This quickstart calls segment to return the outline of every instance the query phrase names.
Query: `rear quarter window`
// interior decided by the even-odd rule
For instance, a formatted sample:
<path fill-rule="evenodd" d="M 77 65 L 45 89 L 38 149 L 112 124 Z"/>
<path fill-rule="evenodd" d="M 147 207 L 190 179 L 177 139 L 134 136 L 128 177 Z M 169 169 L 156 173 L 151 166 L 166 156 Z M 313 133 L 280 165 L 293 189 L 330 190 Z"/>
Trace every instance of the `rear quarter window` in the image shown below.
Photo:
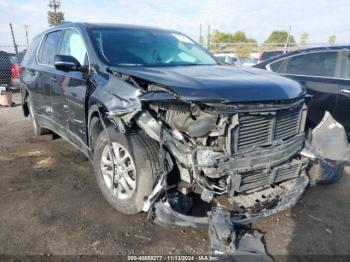
<path fill-rule="evenodd" d="M 285 59 L 281 59 L 283 60 L 279 60 L 275 62 L 273 62 L 268 65 L 271 71 L 279 73 L 283 73 L 283 65 L 285 61 Z"/>
<path fill-rule="evenodd" d="M 54 58 L 57 52 L 57 51 L 60 41 L 62 35 L 62 31 L 53 31 L 55 32 L 48 33 L 45 37 L 43 42 L 40 48 L 38 59 L 38 62 L 42 64 L 49 65 L 53 65 L 54 63 Z"/>
<path fill-rule="evenodd" d="M 36 52 L 40 42 L 40 37 L 35 37 L 32 41 L 30 45 L 28 50 L 25 52 L 22 62 L 21 60 L 21 65 L 26 66 L 27 66 L 30 60 L 34 59 L 35 55 Z"/>

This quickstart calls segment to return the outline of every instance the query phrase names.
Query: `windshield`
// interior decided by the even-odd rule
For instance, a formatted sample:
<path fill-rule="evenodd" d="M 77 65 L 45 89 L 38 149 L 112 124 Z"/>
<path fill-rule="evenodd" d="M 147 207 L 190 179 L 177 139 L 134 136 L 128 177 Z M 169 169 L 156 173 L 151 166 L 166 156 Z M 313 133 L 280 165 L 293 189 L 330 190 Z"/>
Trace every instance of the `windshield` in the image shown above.
<path fill-rule="evenodd" d="M 123 66 L 165 66 L 188 65 L 208 65 L 217 64 L 217 62 L 198 45 L 186 36 L 178 33 L 158 30 L 144 29 L 130 29 L 108 28 L 91 29 L 91 34 L 94 44 L 97 49 L 99 54 L 105 61 L 108 65 Z"/>

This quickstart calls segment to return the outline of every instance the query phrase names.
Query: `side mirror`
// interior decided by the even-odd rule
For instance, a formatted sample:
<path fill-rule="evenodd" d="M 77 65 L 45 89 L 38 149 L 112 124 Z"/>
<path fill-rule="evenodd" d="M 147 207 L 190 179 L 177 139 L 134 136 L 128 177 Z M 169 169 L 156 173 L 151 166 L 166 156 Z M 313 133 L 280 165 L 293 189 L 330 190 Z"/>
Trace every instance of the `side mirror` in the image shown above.
<path fill-rule="evenodd" d="M 57 70 L 66 71 L 80 71 L 81 66 L 78 60 L 73 57 L 74 56 L 64 55 L 55 55 L 54 61 L 54 65 Z"/>

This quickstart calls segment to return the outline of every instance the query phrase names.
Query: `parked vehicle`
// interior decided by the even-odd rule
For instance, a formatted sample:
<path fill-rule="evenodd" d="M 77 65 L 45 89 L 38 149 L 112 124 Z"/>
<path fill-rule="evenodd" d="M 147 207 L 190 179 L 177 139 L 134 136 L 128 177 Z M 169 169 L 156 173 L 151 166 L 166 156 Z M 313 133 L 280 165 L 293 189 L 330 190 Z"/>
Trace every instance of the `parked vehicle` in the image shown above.
<path fill-rule="evenodd" d="M 0 85 L 6 85 L 10 87 L 11 85 L 11 73 L 12 75 L 11 68 L 11 63 L 10 56 L 7 52 L 1 51 L 0 52 Z"/>
<path fill-rule="evenodd" d="M 27 51 L 26 49 L 25 49 L 18 53 L 18 57 L 14 54 L 11 58 L 11 70 L 12 72 L 11 77 L 12 87 L 16 89 L 19 89 L 20 80 L 21 68 L 20 66 L 25 55 Z"/>
<path fill-rule="evenodd" d="M 213 54 L 216 59 L 224 63 L 231 65 L 239 65 L 238 60 L 238 59 L 235 55 L 231 54 L 221 53 L 216 53 L 214 54 Z"/>
<path fill-rule="evenodd" d="M 332 46 L 328 47 L 310 48 L 288 53 L 282 56 L 270 59 L 262 63 L 256 65 L 257 68 L 261 68 L 281 74 L 297 81 L 307 88 L 307 92 L 313 96 L 308 105 L 309 112 L 308 115 L 309 124 L 312 128 L 321 120 L 326 109 L 332 114 L 336 120 L 343 124 L 348 134 L 350 133 L 350 62 L 349 58 L 350 52 L 350 46 Z"/>
<path fill-rule="evenodd" d="M 250 57 L 240 57 L 240 65 L 243 66 L 252 66 L 256 64 L 257 63 L 257 59 Z"/>
<path fill-rule="evenodd" d="M 215 58 L 224 63 L 232 65 L 241 66 L 252 66 L 256 64 L 256 59 L 248 57 L 238 57 L 232 54 L 220 53 L 215 53 L 214 56 Z"/>
<path fill-rule="evenodd" d="M 17 87 L 19 86 L 20 78 L 20 65 L 19 65 L 16 57 L 12 57 L 11 60 L 11 86 L 13 87 Z"/>
<path fill-rule="evenodd" d="M 76 23 L 65 23 L 50 29 L 35 37 L 23 61 L 21 81 L 24 114 L 31 117 L 35 134 L 40 135 L 50 130 L 71 142 L 85 154 L 94 164 L 96 178 L 103 195 L 114 208 L 123 213 L 132 214 L 142 211 L 154 213 L 156 223 L 189 226 L 207 225 L 212 216 L 207 217 L 207 211 L 216 212 L 215 219 L 228 213 L 234 223 L 248 223 L 258 218 L 270 215 L 293 205 L 303 193 L 309 181 L 305 171 L 307 159 L 299 154 L 304 144 L 304 125 L 306 117 L 305 89 L 294 81 L 256 68 L 239 68 L 221 65 L 199 45 L 180 32 L 138 26 Z M 203 207 L 199 213 L 193 213 L 199 206 Z"/>
<path fill-rule="evenodd" d="M 266 60 L 282 55 L 285 52 L 281 51 L 277 51 L 278 50 L 274 51 L 263 51 L 259 56 L 257 63 L 260 63 Z"/>

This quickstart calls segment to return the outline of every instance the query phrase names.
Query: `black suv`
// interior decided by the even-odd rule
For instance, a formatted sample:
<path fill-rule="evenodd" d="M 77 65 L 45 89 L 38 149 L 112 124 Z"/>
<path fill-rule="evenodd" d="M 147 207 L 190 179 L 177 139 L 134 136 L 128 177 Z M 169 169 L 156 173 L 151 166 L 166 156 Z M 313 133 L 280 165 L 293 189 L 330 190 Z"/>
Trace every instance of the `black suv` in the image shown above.
<path fill-rule="evenodd" d="M 218 64 L 210 54 L 188 37 L 178 32 L 139 26 L 75 23 L 66 23 L 50 29 L 35 37 L 23 61 L 21 84 L 24 115 L 31 116 L 36 136 L 51 131 L 68 140 L 93 161 L 98 184 L 107 201 L 119 211 L 130 214 L 142 211 L 154 212 L 157 222 L 166 224 L 193 225 L 209 223 L 206 211 L 214 204 L 225 207 L 236 221 L 245 222 L 277 212 L 294 204 L 303 192 L 309 181 L 305 173 L 305 159 L 298 154 L 303 147 L 306 110 L 304 103 L 305 90 L 296 82 L 263 70 L 251 68 L 237 68 Z M 192 212 L 201 202 L 205 208 L 203 214 Z"/>

